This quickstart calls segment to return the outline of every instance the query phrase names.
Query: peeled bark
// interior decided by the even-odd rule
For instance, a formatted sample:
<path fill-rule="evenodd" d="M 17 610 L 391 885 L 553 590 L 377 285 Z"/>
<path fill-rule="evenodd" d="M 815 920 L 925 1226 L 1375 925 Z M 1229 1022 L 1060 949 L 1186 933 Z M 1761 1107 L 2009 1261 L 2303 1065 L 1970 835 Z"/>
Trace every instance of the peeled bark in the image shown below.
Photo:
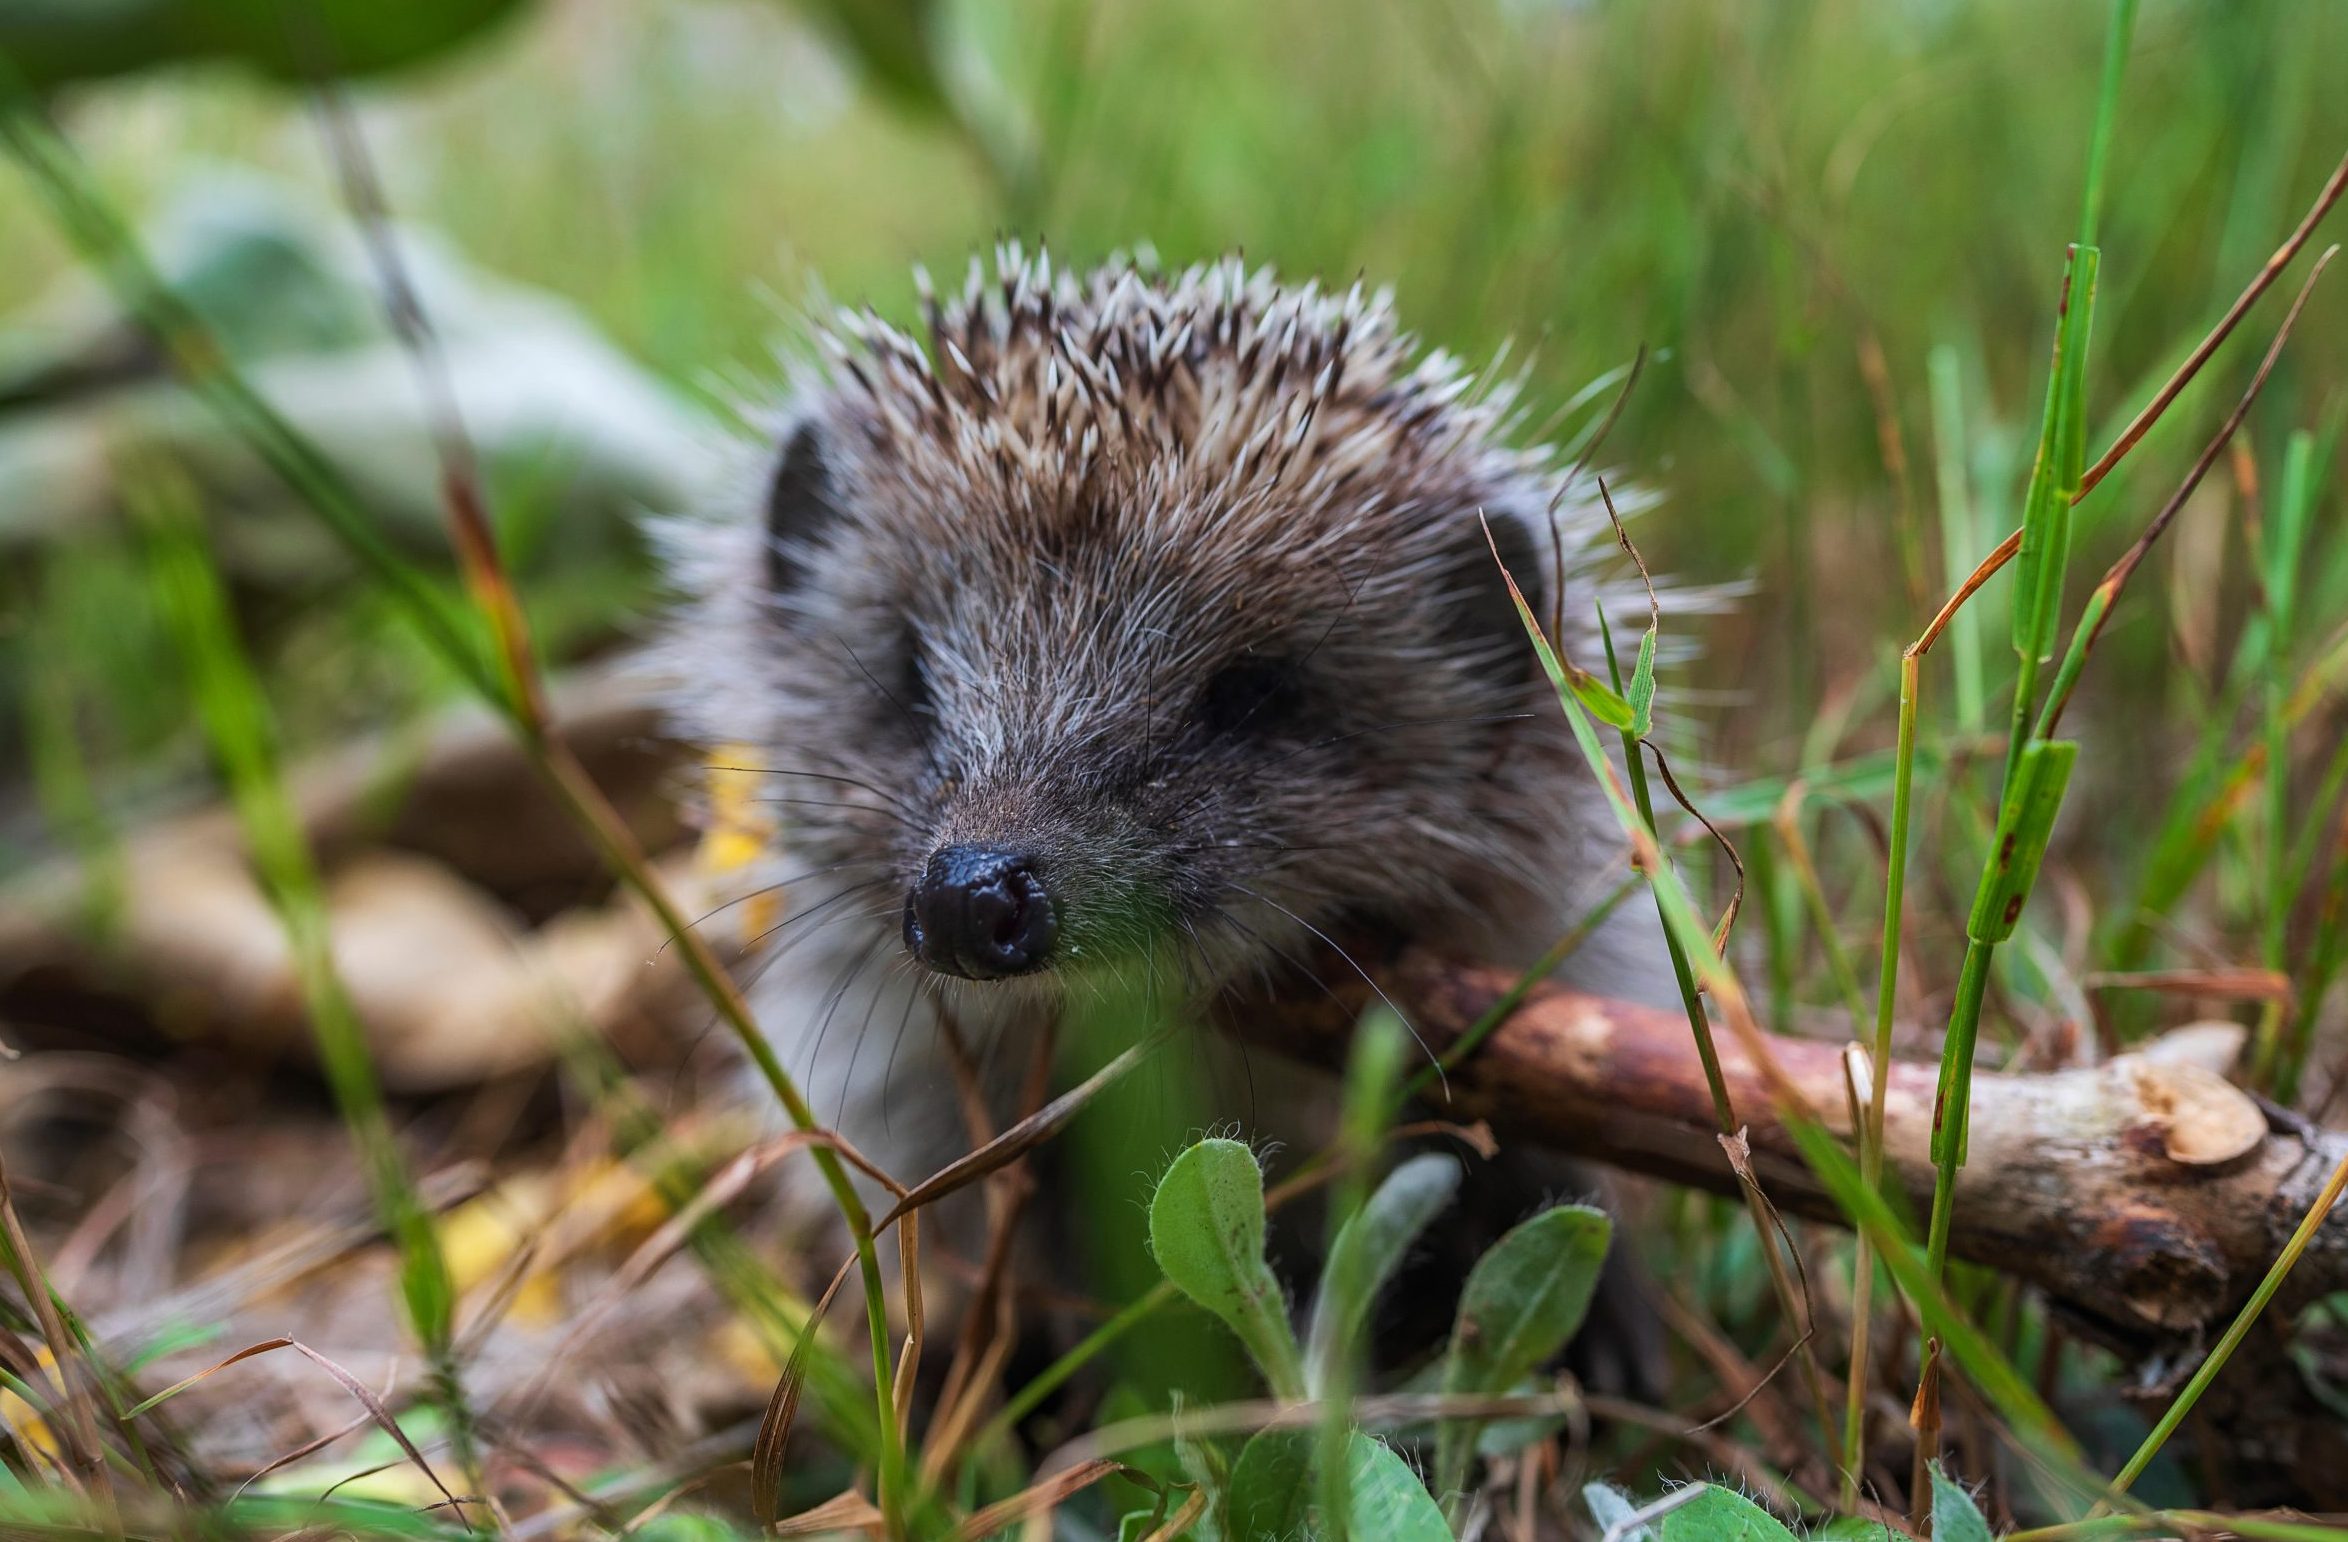
<path fill-rule="evenodd" d="M 2348 1149 L 2348 1135 L 2273 1127 L 2258 1102 L 2223 1079 L 2241 1041 L 2231 1024 L 2189 1028 L 2099 1067 L 2042 1074 L 1974 1076 L 1969 1154 L 1953 1208 L 1952 1252 L 2032 1282 L 2114 1342 L 2141 1348 L 2187 1340 L 2233 1311 L 2263 1276 Z M 1428 1095 L 1450 1117 L 1488 1120 L 1500 1133 L 1617 1167 L 1729 1193 L 1735 1187 L 1689 1027 L 1681 1015 L 1542 985 L 1447 1078 L 1448 1092 Z M 1778 1120 L 1763 1074 L 1733 1035 L 1715 1030 L 1727 1084 L 1765 1192 L 1782 1211 L 1832 1221 L 1843 1219 Z M 1381 977 L 1431 1051 L 1440 1056 L 1514 984 L 1512 973 L 1407 953 Z M 1366 985 L 1233 1016 L 1232 1030 L 1253 1041 L 1333 1068 L 1343 1061 L 1354 1015 L 1369 996 Z M 1923 1213 L 1934 1185 L 1929 1146 L 1937 1067 L 1895 1063 L 1885 1109 L 1886 1169 Z M 1771 1036 L 1764 1047 L 1799 1095 L 1829 1128 L 1848 1137 L 1851 1121 L 1841 1044 Z M 2348 1286 L 2348 1221 L 2322 1226 L 2285 1288 L 2284 1304 Z"/>

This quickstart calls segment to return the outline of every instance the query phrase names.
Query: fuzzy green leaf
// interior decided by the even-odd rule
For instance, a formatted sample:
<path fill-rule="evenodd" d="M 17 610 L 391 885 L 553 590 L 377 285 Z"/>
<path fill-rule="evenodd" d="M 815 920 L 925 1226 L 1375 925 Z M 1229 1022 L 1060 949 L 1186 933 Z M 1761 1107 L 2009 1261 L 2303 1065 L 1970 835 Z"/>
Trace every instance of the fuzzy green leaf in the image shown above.
<path fill-rule="evenodd" d="M 1513 1389 L 1534 1367 L 1556 1353 L 1579 1327 L 1594 1293 L 1612 1229 L 1606 1214 L 1590 1207 L 1563 1206 L 1541 1213 L 1505 1234 L 1475 1265 L 1464 1288 L 1443 1370 L 1443 1391 L 1456 1395 L 1501 1395 Z M 1479 1428 L 1476 1421 L 1452 1420 L 1439 1427 L 1437 1469 L 1448 1484 L 1460 1481 Z"/>
<path fill-rule="evenodd" d="M 1505 1234 L 1474 1266 L 1461 1297 L 1446 1368 L 1445 1391 L 1457 1394 L 1500 1395 L 1558 1350 L 1581 1324 L 1597 1283 L 1611 1233 L 1611 1221 L 1601 1210 L 1579 1206 L 1561 1206 L 1541 1213 Z"/>
<path fill-rule="evenodd" d="M 1358 1331 L 1366 1314 L 1416 1238 L 1451 1201 L 1460 1180 L 1460 1166 L 1452 1157 L 1430 1153 L 1401 1164 L 1387 1177 L 1363 1208 L 1344 1225 L 1330 1249 L 1308 1334 L 1307 1382 L 1316 1395 L 1325 1384 L 1330 1360 Z"/>
<path fill-rule="evenodd" d="M 1658 1523 L 1661 1542 L 1798 1542 L 1793 1533 L 1762 1508 L 1730 1490 L 1708 1485 L 1700 1496 L 1667 1512 Z"/>
<path fill-rule="evenodd" d="M 1227 1534 L 1232 1542 L 1290 1542 L 1304 1535 L 1314 1491 L 1312 1468 L 1313 1436 L 1309 1431 L 1267 1430 L 1255 1434 L 1244 1446 L 1232 1468 L 1226 1502 Z"/>
<path fill-rule="evenodd" d="M 1160 1181 L 1149 1208 L 1151 1247 L 1162 1272 L 1185 1295 L 1223 1321 L 1240 1338 L 1277 1397 L 1294 1400 L 1304 1395 L 1298 1351 L 1287 1321 L 1283 1293 L 1264 1256 L 1265 1214 L 1261 1171 L 1247 1146 L 1229 1139 L 1208 1139 L 1182 1151 Z"/>
<path fill-rule="evenodd" d="M 1369 1434 L 1354 1430 L 1347 1448 L 1348 1484 L 1354 1535 L 1377 1542 L 1451 1542 L 1452 1532 L 1427 1488 L 1400 1455 Z"/>
<path fill-rule="evenodd" d="M 1992 1542 L 1992 1533 L 1984 1517 L 1965 1490 L 1950 1478 L 1937 1460 L 1930 1465 L 1932 1496 L 1933 1535 L 1937 1542 Z"/>

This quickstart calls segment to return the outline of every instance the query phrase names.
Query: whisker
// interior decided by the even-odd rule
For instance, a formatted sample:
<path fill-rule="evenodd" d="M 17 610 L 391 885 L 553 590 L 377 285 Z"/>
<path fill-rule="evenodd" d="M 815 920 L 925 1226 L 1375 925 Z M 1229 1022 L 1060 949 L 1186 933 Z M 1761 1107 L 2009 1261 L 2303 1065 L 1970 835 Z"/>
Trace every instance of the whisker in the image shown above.
<path fill-rule="evenodd" d="M 755 948 L 787 928 L 851 896 L 874 889 L 891 881 L 884 875 L 839 890 L 752 937 L 745 945 L 745 951 Z"/>
<path fill-rule="evenodd" d="M 856 788 L 873 795 L 917 824 L 920 822 L 918 812 L 898 796 L 868 782 L 840 774 L 809 771 L 805 769 L 712 763 L 707 769 L 758 775 L 790 776 L 830 782 Z"/>
<path fill-rule="evenodd" d="M 821 1064 L 822 1047 L 831 1025 L 849 990 L 871 962 L 874 955 L 888 939 L 885 933 L 874 937 L 841 974 L 824 1000 L 818 1031 L 808 1052 L 807 1067 L 811 1081 Z"/>
<path fill-rule="evenodd" d="M 895 905 L 865 911 L 842 911 L 828 917 L 818 926 L 787 940 L 761 961 L 745 980 L 746 987 L 755 987 L 778 966 L 789 952 L 839 925 L 873 921 L 882 921 L 897 914 Z M 890 934 L 884 929 L 882 935 L 884 939 Z"/>
<path fill-rule="evenodd" d="M 687 929 L 696 929 L 726 911 L 760 898 L 780 892 L 813 878 L 852 868 L 894 865 L 886 859 L 868 858 L 846 860 L 763 885 L 722 903 L 690 921 Z M 660 956 L 674 943 L 675 937 L 663 940 L 654 957 Z"/>
<path fill-rule="evenodd" d="M 1319 939 L 1351 967 L 1403 1024 L 1436 1072 L 1437 1084 L 1448 1099 L 1448 1083 L 1441 1061 L 1432 1051 L 1409 1018 L 1370 974 L 1343 948 L 1318 927 L 1278 902 L 1242 885 L 1233 884 L 1234 889 L 1283 914 Z"/>
<path fill-rule="evenodd" d="M 894 1099 L 886 1095 L 886 1090 L 895 1084 L 894 1069 L 903 1040 L 910 1025 L 915 1006 L 921 1003 L 925 994 L 918 980 L 908 987 L 906 1007 L 891 1043 L 882 1078 L 884 1093 L 882 1101 L 884 1135 L 893 1136 L 893 1117 Z"/>
<path fill-rule="evenodd" d="M 872 813 L 881 815 L 916 833 L 922 833 L 922 827 L 894 808 L 873 806 L 846 800 L 818 800 L 783 797 L 760 797 L 750 800 L 761 805 L 817 808 Z"/>
<path fill-rule="evenodd" d="M 925 761 L 932 775 L 942 778 L 942 771 L 937 761 L 934 743 L 918 712 L 902 701 L 881 682 L 846 639 L 835 634 L 834 641 L 846 652 L 871 688 L 913 725 L 921 742 Z"/>

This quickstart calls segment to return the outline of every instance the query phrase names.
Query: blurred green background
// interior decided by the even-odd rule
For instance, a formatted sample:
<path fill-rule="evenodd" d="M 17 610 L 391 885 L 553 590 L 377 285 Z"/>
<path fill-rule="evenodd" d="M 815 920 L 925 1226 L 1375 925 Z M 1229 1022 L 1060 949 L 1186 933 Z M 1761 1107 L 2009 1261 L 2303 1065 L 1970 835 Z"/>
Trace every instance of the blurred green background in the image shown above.
<path fill-rule="evenodd" d="M 1697 580 L 1752 579 L 1754 601 L 1715 629 L 1701 685 L 1729 705 L 1708 744 L 1714 761 L 1746 773 L 1787 766 L 1823 711 L 1841 711 L 1945 590 L 1947 554 L 1979 555 L 2012 522 L 2036 414 L 2063 246 L 2077 207 L 2104 8 L 2033 0 L 1587 3 L 1226 0 L 793 7 L 764 0 L 543 0 L 421 67 L 352 86 L 395 211 L 489 272 L 563 296 L 680 400 L 715 417 L 771 388 L 773 345 L 814 294 L 905 310 L 916 260 L 948 273 L 1004 233 L 1044 239 L 1070 262 L 1146 241 L 1174 263 L 1237 248 L 1290 274 L 1394 284 L 1407 320 L 1433 342 L 1481 359 L 1508 343 L 1545 409 L 1649 347 L 1655 356 L 1608 457 L 1665 497 L 1640 537 L 1657 568 Z M 2331 0 L 2154 0 L 2137 28 L 2113 159 L 2093 386 L 2101 436 L 2125 419 L 2294 221 L 2348 134 L 2348 9 Z M 334 180 L 303 95 L 234 65 L 209 62 L 65 88 L 59 117 L 128 209 L 151 214 L 225 162 L 280 178 L 332 223 Z M 420 690 L 410 655 L 299 560 L 273 614 L 297 725 L 344 720 L 353 670 L 383 682 L 370 711 Z M 554 521 L 527 536 L 538 602 L 564 648 L 590 647 L 653 602 L 627 540 Z M 2093 722 L 2144 741 L 2094 763 L 2158 766 L 2158 714 L 2194 685 L 2166 667 L 2176 645 L 2138 611 L 2089 696 Z M 2246 364 L 2214 370 L 2088 515 L 2086 575 L 2148 515 Z M 73 262 L 14 174 L 0 174 L 0 307 L 21 346 L 42 346 L 35 303 Z M 2327 419 L 2348 304 L 2322 295 L 2252 426 L 2261 445 Z M 107 673 L 130 701 L 150 672 L 119 614 L 73 667 Z M 90 726 L 96 752 L 141 757 L 169 733 L 129 706 Z M 1959 443 L 1936 442 L 1927 371 L 1942 346 Z M 13 674 L 26 669 L 27 587 L 10 585 Z M 69 613 L 105 611 L 103 572 L 81 572 Z M 78 527 L 23 549 L 41 557 L 104 537 Z M 1946 490 L 1967 495 L 1945 552 L 1939 510 Z M 529 477 L 502 466 L 507 505 L 529 505 Z M 659 501 L 691 481 L 683 469 L 629 501 Z M 2344 552 L 2332 551 L 2317 592 L 2339 593 Z"/>

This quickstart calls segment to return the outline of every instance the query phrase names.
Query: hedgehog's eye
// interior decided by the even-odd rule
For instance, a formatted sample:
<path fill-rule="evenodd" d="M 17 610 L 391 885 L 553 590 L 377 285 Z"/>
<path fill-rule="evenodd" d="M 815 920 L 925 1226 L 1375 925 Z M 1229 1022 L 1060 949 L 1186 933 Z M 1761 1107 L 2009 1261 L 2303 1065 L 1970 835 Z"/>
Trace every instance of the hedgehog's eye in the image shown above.
<path fill-rule="evenodd" d="M 1308 704 L 1298 661 L 1277 656 L 1243 656 L 1226 664 L 1210 678 L 1197 699 L 1193 710 L 1196 721 L 1210 736 L 1268 735 L 1294 722 Z"/>

